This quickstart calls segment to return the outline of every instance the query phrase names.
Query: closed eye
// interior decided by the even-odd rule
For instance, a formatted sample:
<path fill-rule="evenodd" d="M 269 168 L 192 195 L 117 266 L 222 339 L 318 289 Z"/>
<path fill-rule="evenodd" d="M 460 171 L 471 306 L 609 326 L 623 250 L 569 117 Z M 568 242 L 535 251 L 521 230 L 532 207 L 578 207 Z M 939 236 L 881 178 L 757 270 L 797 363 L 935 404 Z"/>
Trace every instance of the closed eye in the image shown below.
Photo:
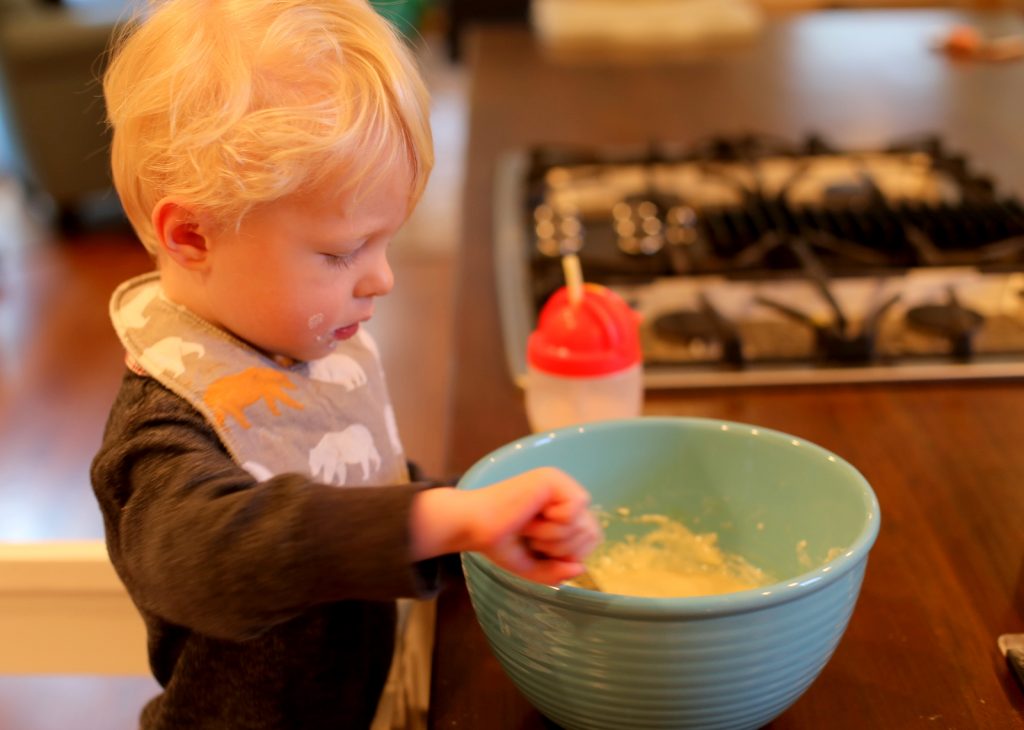
<path fill-rule="evenodd" d="M 329 266 L 337 268 L 349 268 L 353 262 L 357 252 L 352 252 L 354 253 L 340 255 L 336 254 L 324 253 L 322 255 Z"/>

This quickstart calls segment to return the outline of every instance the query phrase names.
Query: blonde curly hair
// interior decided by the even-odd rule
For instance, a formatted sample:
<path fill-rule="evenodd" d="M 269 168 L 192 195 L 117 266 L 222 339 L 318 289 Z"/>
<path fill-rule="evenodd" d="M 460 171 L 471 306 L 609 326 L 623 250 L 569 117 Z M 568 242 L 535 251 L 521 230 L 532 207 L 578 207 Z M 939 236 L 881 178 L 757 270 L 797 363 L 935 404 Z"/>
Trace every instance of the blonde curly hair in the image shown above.
<path fill-rule="evenodd" d="M 421 194 L 433 165 L 428 95 L 408 45 L 365 0 L 164 0 L 152 3 L 116 38 L 104 80 L 104 95 L 113 136 L 111 158 L 114 183 L 128 217 L 145 247 L 155 254 L 158 244 L 151 217 L 155 205 L 167 196 L 175 196 L 218 225 L 237 225 L 252 207 L 280 199 L 338 173 L 354 187 L 405 159 L 413 170 L 410 210 Z"/>

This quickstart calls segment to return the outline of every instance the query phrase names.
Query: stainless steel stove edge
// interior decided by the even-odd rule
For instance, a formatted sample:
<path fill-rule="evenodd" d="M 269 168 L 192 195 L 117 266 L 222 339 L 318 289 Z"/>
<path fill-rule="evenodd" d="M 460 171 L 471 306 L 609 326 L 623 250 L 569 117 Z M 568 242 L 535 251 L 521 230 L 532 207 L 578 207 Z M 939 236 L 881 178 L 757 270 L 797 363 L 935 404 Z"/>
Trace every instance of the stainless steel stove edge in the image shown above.
<path fill-rule="evenodd" d="M 535 315 L 530 304 L 527 256 L 530 250 L 521 222 L 519 202 L 523 199 L 524 192 L 522 182 L 529 164 L 526 151 L 518 150 L 506 153 L 499 158 L 494 178 L 493 201 L 494 228 L 493 259 L 497 301 L 507 366 L 513 379 L 520 387 L 524 387 L 527 368 L 526 361 L 526 341 L 533 327 Z"/>

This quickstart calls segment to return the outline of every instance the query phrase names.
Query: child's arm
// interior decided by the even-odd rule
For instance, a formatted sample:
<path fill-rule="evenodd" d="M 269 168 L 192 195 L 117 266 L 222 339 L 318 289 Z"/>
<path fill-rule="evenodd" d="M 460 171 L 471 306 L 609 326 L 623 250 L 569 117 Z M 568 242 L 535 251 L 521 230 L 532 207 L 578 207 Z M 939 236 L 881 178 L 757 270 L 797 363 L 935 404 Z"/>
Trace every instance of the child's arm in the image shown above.
<path fill-rule="evenodd" d="M 478 490 L 464 491 L 447 488 L 427 489 L 416 496 L 411 511 L 411 546 L 413 559 L 421 560 L 452 552 L 473 551 L 482 553 L 499 565 L 526 578 L 546 583 L 557 583 L 580 574 L 583 570 L 582 561 L 600 540 L 601 530 L 588 508 L 589 496 L 585 489 L 563 471 L 549 467 L 529 471 L 512 478 Z"/>
<path fill-rule="evenodd" d="M 448 488 L 424 489 L 423 485 L 336 488 L 317 483 L 302 474 L 284 474 L 259 482 L 235 464 L 205 419 L 186 402 L 147 377 L 127 376 L 92 469 L 93 486 L 104 514 L 110 557 L 140 609 L 213 637 L 237 640 L 249 638 L 316 605 L 345 600 L 388 600 L 398 596 L 425 595 L 436 590 L 438 565 L 424 557 L 458 549 L 482 549 L 505 566 L 530 565 L 520 552 L 519 535 L 535 540 L 534 550 L 575 557 L 584 551 L 566 539 L 567 527 L 578 524 L 587 495 L 573 483 L 539 481 L 534 472 L 480 491 L 478 497 Z M 552 582 L 579 571 L 571 561 L 535 561 L 551 564 L 535 577 Z M 410 528 L 424 520 L 427 526 L 414 547 Z M 549 522 L 531 522 L 531 518 L 547 506 Z M 419 502 L 422 495 L 437 491 L 443 496 Z M 451 510 L 453 514 L 437 518 L 436 509 Z"/>

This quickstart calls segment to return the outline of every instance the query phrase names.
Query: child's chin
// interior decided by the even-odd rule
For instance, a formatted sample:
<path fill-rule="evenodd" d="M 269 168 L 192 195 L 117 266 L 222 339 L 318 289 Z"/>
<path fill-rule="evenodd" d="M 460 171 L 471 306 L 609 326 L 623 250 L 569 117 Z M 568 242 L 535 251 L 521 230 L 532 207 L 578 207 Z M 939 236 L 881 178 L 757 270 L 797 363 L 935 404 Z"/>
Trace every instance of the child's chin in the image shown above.
<path fill-rule="evenodd" d="M 274 361 L 280 365 L 287 367 L 303 362 L 307 362 L 317 360 L 331 354 L 335 349 L 339 342 L 332 340 L 316 344 L 315 346 L 298 349 L 288 348 L 282 348 L 278 350 L 271 356 Z"/>
<path fill-rule="evenodd" d="M 302 353 L 306 356 L 297 359 L 307 361 L 319 359 L 327 356 L 334 352 L 340 342 L 337 340 L 331 340 L 318 344 L 317 348 L 313 351 Z"/>

